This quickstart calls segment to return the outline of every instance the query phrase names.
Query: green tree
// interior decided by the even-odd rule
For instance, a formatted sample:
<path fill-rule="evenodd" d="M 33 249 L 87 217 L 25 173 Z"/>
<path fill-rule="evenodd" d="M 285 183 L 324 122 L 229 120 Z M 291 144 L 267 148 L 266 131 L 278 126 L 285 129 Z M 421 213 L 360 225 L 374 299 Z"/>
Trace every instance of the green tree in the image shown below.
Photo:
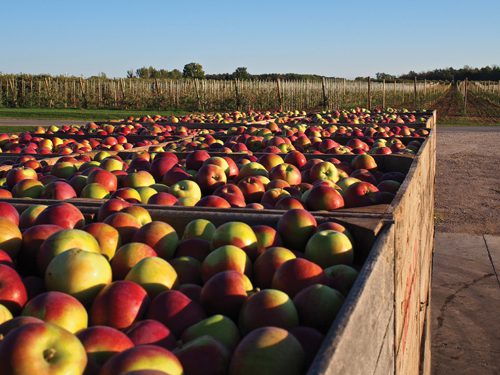
<path fill-rule="evenodd" d="M 248 80 L 252 78 L 251 74 L 248 72 L 246 67 L 239 67 L 232 73 L 232 77 L 233 79 L 244 80 Z"/>
<path fill-rule="evenodd" d="M 192 62 L 192 63 L 187 64 L 184 66 L 183 73 L 183 77 L 188 78 L 204 79 L 205 77 L 205 73 L 201 64 L 196 63 Z"/>

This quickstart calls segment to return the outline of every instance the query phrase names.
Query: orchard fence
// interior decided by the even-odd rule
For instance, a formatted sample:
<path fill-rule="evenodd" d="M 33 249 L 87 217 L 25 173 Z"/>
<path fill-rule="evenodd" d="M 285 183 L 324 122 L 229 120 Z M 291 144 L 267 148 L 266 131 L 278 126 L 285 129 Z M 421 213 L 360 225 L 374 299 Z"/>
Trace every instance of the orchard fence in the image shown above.
<path fill-rule="evenodd" d="M 355 106 L 370 107 L 395 107 L 422 108 L 444 93 L 450 86 L 449 82 L 419 81 L 391 81 L 351 80 L 327 78 L 320 80 L 276 80 L 272 81 L 254 80 L 143 79 L 131 78 L 120 79 L 63 77 L 45 77 L 21 75 L 0 75 L 0 106 L 6 107 L 67 108 L 146 109 L 176 109 L 205 111 L 261 109 L 305 110 L 330 109 Z"/>

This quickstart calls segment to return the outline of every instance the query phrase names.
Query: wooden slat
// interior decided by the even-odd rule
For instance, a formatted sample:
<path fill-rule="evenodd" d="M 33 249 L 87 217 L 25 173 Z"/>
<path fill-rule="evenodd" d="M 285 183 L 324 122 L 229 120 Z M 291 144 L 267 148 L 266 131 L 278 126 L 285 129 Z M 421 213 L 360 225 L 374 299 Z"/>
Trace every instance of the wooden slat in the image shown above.
<path fill-rule="evenodd" d="M 394 348 L 389 342 L 393 336 L 393 327 L 391 323 L 393 315 L 394 287 L 393 271 L 394 251 L 394 227 L 390 225 L 385 227 L 379 236 L 354 286 L 344 304 L 340 313 L 341 317 L 332 326 L 314 362 L 309 370 L 308 374 L 372 374 L 376 368 L 390 369 L 394 361 Z"/>

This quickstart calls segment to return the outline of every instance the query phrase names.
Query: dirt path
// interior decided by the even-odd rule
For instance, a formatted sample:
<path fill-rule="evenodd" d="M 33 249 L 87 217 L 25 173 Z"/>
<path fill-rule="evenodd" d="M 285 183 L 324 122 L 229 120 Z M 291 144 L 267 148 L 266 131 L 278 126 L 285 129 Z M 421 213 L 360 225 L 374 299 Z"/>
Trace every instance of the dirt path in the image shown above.
<path fill-rule="evenodd" d="M 443 232 L 468 233 L 475 234 L 500 234 L 500 126 L 498 127 L 478 127 L 470 128 L 454 127 L 438 128 L 437 135 L 437 166 L 436 189 L 436 230 Z"/>

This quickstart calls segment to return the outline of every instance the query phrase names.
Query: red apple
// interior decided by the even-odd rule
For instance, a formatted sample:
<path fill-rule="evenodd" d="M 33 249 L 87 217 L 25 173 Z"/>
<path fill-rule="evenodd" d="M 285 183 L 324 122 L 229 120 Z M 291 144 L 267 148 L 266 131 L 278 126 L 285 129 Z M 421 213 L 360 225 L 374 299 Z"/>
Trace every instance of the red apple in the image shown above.
<path fill-rule="evenodd" d="M 92 325 L 104 325 L 123 330 L 129 328 L 137 321 L 141 320 L 147 309 L 149 302 L 148 296 L 144 288 L 134 282 L 122 280 L 113 282 L 101 290 L 93 302 L 90 312 L 90 318 Z"/>

